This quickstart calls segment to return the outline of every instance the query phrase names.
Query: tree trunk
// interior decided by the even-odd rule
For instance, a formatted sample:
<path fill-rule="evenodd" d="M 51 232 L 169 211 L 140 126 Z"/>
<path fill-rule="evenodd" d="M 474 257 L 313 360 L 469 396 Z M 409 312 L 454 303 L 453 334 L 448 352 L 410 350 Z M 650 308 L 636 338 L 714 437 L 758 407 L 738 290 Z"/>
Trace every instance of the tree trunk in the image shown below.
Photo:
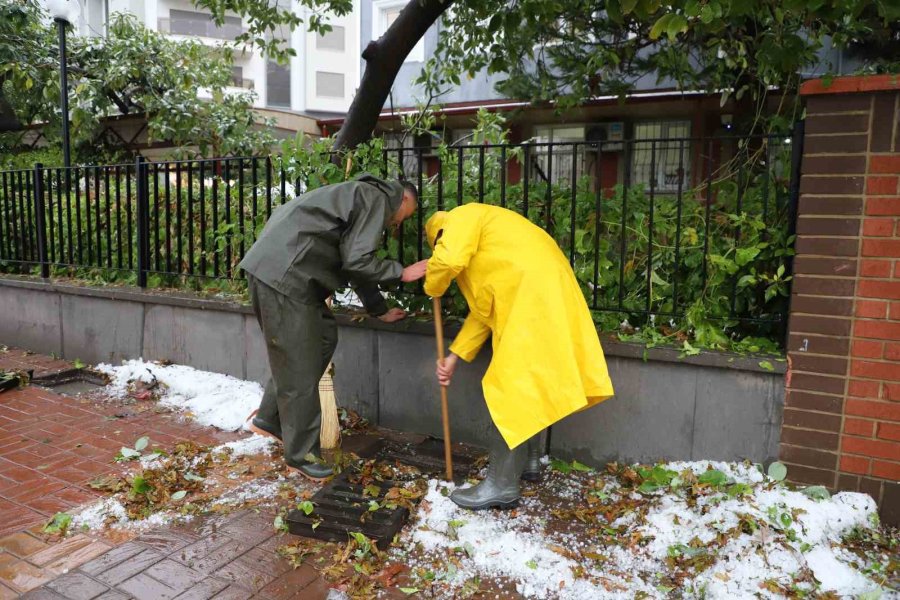
<path fill-rule="evenodd" d="M 0 132 L 20 131 L 25 127 L 17 117 L 11 105 L 6 98 L 2 90 L 4 79 L 0 77 Z"/>
<path fill-rule="evenodd" d="M 368 44 L 361 56 L 367 61 L 364 74 L 344 122 L 336 137 L 334 148 L 338 150 L 352 149 L 370 138 L 395 79 L 405 59 L 421 38 L 454 0 L 410 0 L 394 22 L 381 38 Z M 339 164 L 342 159 L 336 153 L 335 162 Z"/>

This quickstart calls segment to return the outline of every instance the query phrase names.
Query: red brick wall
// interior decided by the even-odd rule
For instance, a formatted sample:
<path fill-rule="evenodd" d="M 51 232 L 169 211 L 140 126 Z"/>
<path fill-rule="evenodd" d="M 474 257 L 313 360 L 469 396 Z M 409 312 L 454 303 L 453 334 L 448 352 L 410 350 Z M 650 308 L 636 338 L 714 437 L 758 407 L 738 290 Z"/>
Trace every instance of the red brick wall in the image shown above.
<path fill-rule="evenodd" d="M 869 493 L 880 503 L 884 519 L 900 523 L 900 293 L 900 92 L 893 82 L 872 86 L 872 78 L 845 78 L 828 89 L 816 82 L 806 85 L 807 118 L 803 160 L 788 355 L 790 361 L 780 455 L 794 481 Z"/>

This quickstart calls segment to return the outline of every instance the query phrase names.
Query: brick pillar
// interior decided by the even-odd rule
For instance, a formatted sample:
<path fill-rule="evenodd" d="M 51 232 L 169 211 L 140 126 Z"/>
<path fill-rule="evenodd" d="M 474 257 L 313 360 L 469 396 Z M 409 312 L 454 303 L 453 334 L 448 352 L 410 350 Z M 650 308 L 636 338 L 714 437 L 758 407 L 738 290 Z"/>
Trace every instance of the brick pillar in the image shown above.
<path fill-rule="evenodd" d="M 882 515 L 887 522 L 900 523 L 900 284 L 900 85 L 890 77 L 850 77 L 836 79 L 827 88 L 822 81 L 807 82 L 800 91 L 806 98 L 807 116 L 798 217 L 795 268 L 788 346 L 789 368 L 780 454 L 794 481 L 871 494 L 882 507 Z"/>

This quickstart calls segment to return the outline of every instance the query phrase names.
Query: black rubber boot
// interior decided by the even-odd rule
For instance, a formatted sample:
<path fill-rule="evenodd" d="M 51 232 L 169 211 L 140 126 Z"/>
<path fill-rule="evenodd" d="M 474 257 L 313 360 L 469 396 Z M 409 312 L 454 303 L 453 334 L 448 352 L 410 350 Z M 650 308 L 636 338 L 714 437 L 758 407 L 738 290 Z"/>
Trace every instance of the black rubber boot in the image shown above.
<path fill-rule="evenodd" d="M 522 444 L 510 451 L 501 438 L 490 452 L 487 474 L 484 480 L 472 487 L 454 491 L 449 498 L 460 507 L 472 510 L 481 510 L 491 508 L 510 509 L 516 507 L 520 498 L 519 479 L 523 469 L 527 451 L 526 444 Z"/>
<path fill-rule="evenodd" d="M 541 477 L 542 433 L 538 433 L 526 442 L 527 448 L 527 456 L 521 479 L 533 482 L 540 481 Z"/>

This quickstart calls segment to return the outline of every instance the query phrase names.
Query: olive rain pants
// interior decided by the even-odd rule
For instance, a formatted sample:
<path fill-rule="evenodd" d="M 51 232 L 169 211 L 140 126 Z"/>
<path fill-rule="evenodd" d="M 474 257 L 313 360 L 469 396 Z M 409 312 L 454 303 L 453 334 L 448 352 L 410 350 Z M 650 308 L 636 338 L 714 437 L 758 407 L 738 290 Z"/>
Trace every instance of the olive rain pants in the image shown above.
<path fill-rule="evenodd" d="M 319 383 L 333 355 L 337 342 L 337 329 L 334 315 L 324 302 L 317 304 L 304 303 L 280 293 L 248 274 L 248 287 L 251 301 L 265 340 L 271 373 L 256 418 L 267 425 L 263 427 L 283 440 L 285 461 L 289 466 L 298 467 L 305 463 L 307 454 L 320 455 L 319 439 L 321 422 L 321 409 L 318 389 Z"/>

